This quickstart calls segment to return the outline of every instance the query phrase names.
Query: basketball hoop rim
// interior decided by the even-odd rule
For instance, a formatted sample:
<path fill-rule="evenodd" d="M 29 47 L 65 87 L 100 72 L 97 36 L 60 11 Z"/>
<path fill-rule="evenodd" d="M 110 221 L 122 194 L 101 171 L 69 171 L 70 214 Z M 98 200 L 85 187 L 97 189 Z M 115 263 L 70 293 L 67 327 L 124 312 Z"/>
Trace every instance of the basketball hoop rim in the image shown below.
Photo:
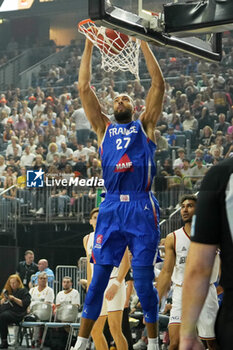
<path fill-rule="evenodd" d="M 94 20 L 93 22 L 90 18 L 88 19 L 83 20 L 78 23 L 78 28 L 81 32 L 85 31 L 85 29 L 84 31 L 85 27 L 81 27 L 84 25 L 88 23 L 90 23 L 94 25 L 95 26 L 96 26 Z"/>

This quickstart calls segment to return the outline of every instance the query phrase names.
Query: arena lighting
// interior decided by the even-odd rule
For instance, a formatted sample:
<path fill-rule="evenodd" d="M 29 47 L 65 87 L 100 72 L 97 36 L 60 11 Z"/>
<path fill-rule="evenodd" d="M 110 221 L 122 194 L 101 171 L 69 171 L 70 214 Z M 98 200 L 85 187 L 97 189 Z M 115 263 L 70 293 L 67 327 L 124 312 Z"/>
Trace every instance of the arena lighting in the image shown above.
<path fill-rule="evenodd" d="M 34 2 L 34 0 L 4 0 L 0 8 L 0 12 L 4 12 L 13 11 L 22 10 L 31 8 L 31 7 Z"/>

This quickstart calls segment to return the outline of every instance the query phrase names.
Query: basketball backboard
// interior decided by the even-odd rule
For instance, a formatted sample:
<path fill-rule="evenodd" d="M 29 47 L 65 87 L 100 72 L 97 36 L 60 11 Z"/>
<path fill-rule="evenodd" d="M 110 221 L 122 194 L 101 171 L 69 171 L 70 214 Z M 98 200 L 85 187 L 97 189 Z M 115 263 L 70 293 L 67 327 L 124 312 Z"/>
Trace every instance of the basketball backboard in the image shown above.
<path fill-rule="evenodd" d="M 178 0 L 171 2 L 164 0 L 150 1 L 152 0 L 89 0 L 89 13 L 90 17 L 97 25 L 101 25 L 158 45 L 172 47 L 212 61 L 220 61 L 222 57 L 222 49 L 221 32 L 233 29 L 233 0 L 207 0 L 186 2 Z"/>

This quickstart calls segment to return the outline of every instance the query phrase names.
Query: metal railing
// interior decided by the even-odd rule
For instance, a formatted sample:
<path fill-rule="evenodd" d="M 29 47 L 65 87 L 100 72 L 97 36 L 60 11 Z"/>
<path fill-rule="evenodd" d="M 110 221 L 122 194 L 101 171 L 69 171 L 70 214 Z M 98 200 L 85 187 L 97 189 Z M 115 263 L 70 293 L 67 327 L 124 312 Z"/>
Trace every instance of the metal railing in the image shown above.
<path fill-rule="evenodd" d="M 13 238 L 16 239 L 16 229 L 17 215 L 19 204 L 19 199 L 17 198 L 6 198 L 5 199 L 4 194 L 10 193 L 8 192 L 12 189 L 16 187 L 16 185 L 13 185 L 8 188 L 1 191 L 0 194 L 0 232 L 13 235 Z"/>

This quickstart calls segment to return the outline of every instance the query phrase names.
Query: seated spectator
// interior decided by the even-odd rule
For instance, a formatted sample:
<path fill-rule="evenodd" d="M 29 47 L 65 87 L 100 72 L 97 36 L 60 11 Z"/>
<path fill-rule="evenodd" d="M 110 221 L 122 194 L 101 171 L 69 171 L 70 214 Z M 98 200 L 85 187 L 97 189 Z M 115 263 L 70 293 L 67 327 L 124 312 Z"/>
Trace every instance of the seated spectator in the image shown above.
<path fill-rule="evenodd" d="M 215 140 L 215 136 L 214 136 L 212 128 L 210 126 L 206 125 L 203 129 L 203 133 L 199 140 L 200 145 L 204 147 L 205 149 L 209 149 L 214 142 Z"/>
<path fill-rule="evenodd" d="M 201 114 L 198 120 L 198 128 L 199 130 L 204 128 L 204 127 L 208 125 L 210 126 L 214 126 L 214 121 L 210 119 L 209 111 L 207 107 L 202 107 Z"/>
<path fill-rule="evenodd" d="M 17 136 L 19 136 L 19 132 L 22 130 L 28 130 L 28 126 L 26 120 L 25 118 L 24 120 L 22 113 L 19 113 L 18 120 L 14 125 L 14 129 Z"/>
<path fill-rule="evenodd" d="M 53 143 L 53 142 L 49 144 L 48 148 L 48 152 L 46 158 L 46 164 L 48 165 L 52 165 L 53 163 L 54 158 L 53 157 L 55 153 L 58 153 L 58 145 L 57 147 L 56 143 Z"/>
<path fill-rule="evenodd" d="M 26 169 L 25 167 L 21 167 L 20 170 L 20 174 L 17 178 L 17 188 L 20 189 L 25 189 L 26 187 Z"/>
<path fill-rule="evenodd" d="M 161 134 L 160 129 L 159 131 L 156 127 L 155 132 L 155 141 L 157 148 L 156 147 L 155 159 L 157 160 L 161 160 L 162 164 L 167 157 L 168 157 L 169 153 L 169 148 L 167 139 L 163 136 Z"/>
<path fill-rule="evenodd" d="M 2 195 L 2 200 L 4 203 L 3 207 L 2 208 L 3 212 L 2 215 L 4 215 L 6 217 L 11 217 L 16 215 L 17 203 L 19 200 L 17 197 L 17 187 L 13 187 L 14 184 L 15 186 L 15 179 L 11 176 L 6 176 L 4 186 L 4 190 L 5 190 L 9 189 Z"/>
<path fill-rule="evenodd" d="M 191 175 L 192 172 L 190 166 L 190 161 L 186 158 L 184 158 L 183 161 L 183 168 L 182 166 L 181 171 L 183 175 L 184 176 L 186 176 L 184 177 Z"/>
<path fill-rule="evenodd" d="M 32 275 L 31 280 L 30 286 L 34 286 L 38 285 L 38 277 L 41 272 L 45 272 L 48 278 L 48 286 L 53 287 L 54 278 L 54 274 L 52 270 L 48 267 L 48 261 L 45 259 L 40 259 L 38 263 L 38 269 L 39 271 L 34 275 Z"/>
<path fill-rule="evenodd" d="M 4 128 L 5 129 L 3 133 L 3 142 L 8 142 L 10 141 L 12 136 L 15 136 L 15 133 L 12 127 L 12 123 L 7 122 Z"/>
<path fill-rule="evenodd" d="M 199 148 L 195 150 L 195 158 L 193 158 L 190 162 L 190 167 L 192 168 L 196 166 L 196 158 L 200 158 L 203 159 L 203 165 L 205 165 L 206 164 L 203 158 L 204 154 L 204 152 Z"/>
<path fill-rule="evenodd" d="M 169 128 L 168 126 L 168 132 L 166 136 L 167 141 L 168 143 L 171 147 L 174 146 L 175 146 L 176 142 L 176 136 L 174 132 L 174 128 L 170 126 Z"/>
<path fill-rule="evenodd" d="M 102 173 L 102 169 L 97 158 L 94 158 L 92 162 L 92 164 L 87 170 L 87 174 L 88 178 L 95 177 L 96 177 L 100 178 Z"/>
<path fill-rule="evenodd" d="M 226 118 L 224 113 L 220 113 L 218 117 L 219 121 L 220 122 L 216 124 L 214 130 L 215 135 L 217 132 L 218 131 L 222 131 L 224 135 L 227 133 L 228 128 L 230 125 L 229 123 L 225 121 Z"/>
<path fill-rule="evenodd" d="M 157 123 L 156 125 L 156 129 L 160 131 L 162 135 L 163 134 L 166 133 L 168 129 L 167 116 L 168 115 L 164 112 L 162 112 L 160 118 Z"/>
<path fill-rule="evenodd" d="M 203 163 L 203 158 L 196 157 L 195 160 L 196 167 L 195 165 L 192 169 L 192 182 L 197 185 L 199 186 L 195 188 L 198 189 L 201 182 L 208 169 L 205 164 L 204 166 Z"/>
<path fill-rule="evenodd" d="M 174 160 L 173 167 L 173 169 L 178 167 L 179 168 L 181 169 L 183 166 L 183 162 L 185 155 L 185 150 L 183 148 L 179 148 L 177 151 L 178 155 L 178 158 Z"/>
<path fill-rule="evenodd" d="M 22 321 L 23 317 L 26 315 L 28 306 L 29 306 L 31 299 L 30 295 L 28 291 L 24 286 L 19 276 L 15 274 L 10 275 L 5 285 L 1 294 L 0 309 L 0 328 L 1 344 L 0 349 L 7 349 L 8 347 L 7 337 L 8 333 L 8 325 Z"/>
<path fill-rule="evenodd" d="M 57 185 L 55 188 L 53 188 L 51 196 L 48 199 L 48 204 L 49 214 L 55 216 L 53 215 L 57 215 L 56 208 L 57 205 L 58 215 L 58 217 L 63 217 L 64 215 L 65 209 L 67 212 L 67 204 L 69 203 L 70 199 L 70 198 L 67 193 L 67 189 L 63 187 L 59 188 Z"/>
<path fill-rule="evenodd" d="M 56 297 L 56 308 L 57 308 L 63 304 L 70 304 L 78 306 L 80 306 L 80 295 L 78 291 L 78 290 L 72 288 L 72 278 L 68 276 L 65 276 L 62 281 L 62 284 L 63 290 L 58 293 Z"/>
<path fill-rule="evenodd" d="M 196 133 L 198 129 L 198 122 L 191 113 L 190 110 L 186 110 L 184 114 L 183 129 L 185 134 L 188 139 L 191 139 L 192 145 L 194 142 L 194 138 L 195 140 Z"/>
<path fill-rule="evenodd" d="M 52 304 L 54 300 L 54 292 L 52 288 L 47 285 L 48 283 L 48 276 L 46 272 L 39 272 L 38 275 L 38 282 L 36 286 L 31 288 L 29 292 L 31 296 L 30 310 L 32 310 L 34 305 L 41 302 L 46 303 Z"/>
<path fill-rule="evenodd" d="M 16 147 L 17 147 L 19 151 L 19 155 L 20 157 L 22 153 L 22 149 L 21 147 L 18 143 L 18 137 L 16 136 L 12 136 L 11 139 L 10 145 L 9 143 L 6 150 L 6 157 L 10 156 L 8 155 L 13 155 L 13 148 Z"/>
<path fill-rule="evenodd" d="M 87 170 L 86 161 L 84 160 L 85 156 L 80 156 L 77 161 L 73 166 L 73 170 L 76 176 L 80 176 L 86 178 L 87 176 Z"/>
<path fill-rule="evenodd" d="M 6 167 L 5 160 L 4 156 L 0 155 L 0 177 L 4 177 L 6 173 L 5 171 Z"/>
<path fill-rule="evenodd" d="M 30 145 L 26 144 L 24 150 L 23 155 L 21 157 L 20 162 L 20 166 L 22 167 L 26 167 L 30 168 L 32 165 L 35 158 L 35 154 L 30 152 Z"/>
<path fill-rule="evenodd" d="M 63 136 L 61 129 L 57 127 L 56 130 L 56 143 L 59 148 L 61 147 L 61 143 L 65 143 L 66 142 L 66 138 L 64 134 Z"/>
<path fill-rule="evenodd" d="M 22 281 L 25 288 L 29 289 L 29 283 L 31 279 L 31 276 L 37 272 L 38 270 L 38 266 L 34 261 L 34 252 L 31 250 L 26 250 L 24 255 L 25 259 L 24 261 L 19 262 L 16 273 L 19 275 Z"/>
<path fill-rule="evenodd" d="M 213 157 L 214 156 L 214 152 L 217 148 L 219 150 L 221 158 L 223 155 L 223 150 L 224 152 L 223 143 L 223 137 L 221 136 L 217 136 L 215 139 L 215 144 L 213 144 L 210 148 L 210 153 Z"/>
<path fill-rule="evenodd" d="M 71 162 L 73 158 L 73 150 L 70 148 L 68 148 L 66 142 L 62 142 L 61 145 L 61 149 L 60 154 L 61 156 L 64 155 L 66 156 L 66 160 L 69 162 Z"/>
<path fill-rule="evenodd" d="M 169 124 L 169 128 L 170 127 L 174 128 L 174 131 L 177 132 L 182 132 L 183 130 L 183 126 L 180 120 L 180 117 L 178 115 L 174 115 L 176 116 L 173 116 L 171 123 Z"/>
<path fill-rule="evenodd" d="M 31 302 L 29 307 L 29 311 L 36 314 L 38 318 L 38 310 L 34 311 L 41 303 L 52 304 L 54 300 L 54 292 L 52 288 L 47 285 L 48 279 L 48 275 L 44 272 L 40 272 L 38 276 L 38 285 L 36 286 L 31 288 L 29 292 L 31 296 Z M 40 342 L 40 331 L 37 327 L 34 331 L 33 336 L 32 343 L 32 347 L 38 346 L 39 348 Z M 40 313 L 43 312 L 41 308 Z M 43 306 L 40 307 L 43 308 Z"/>
<path fill-rule="evenodd" d="M 83 156 L 84 157 L 84 161 L 88 161 L 89 156 L 92 152 L 93 153 L 89 148 L 83 146 L 83 144 L 80 144 L 78 141 L 78 145 L 77 150 L 74 151 L 73 156 L 73 161 L 76 162 L 77 162 L 78 158 Z"/>

